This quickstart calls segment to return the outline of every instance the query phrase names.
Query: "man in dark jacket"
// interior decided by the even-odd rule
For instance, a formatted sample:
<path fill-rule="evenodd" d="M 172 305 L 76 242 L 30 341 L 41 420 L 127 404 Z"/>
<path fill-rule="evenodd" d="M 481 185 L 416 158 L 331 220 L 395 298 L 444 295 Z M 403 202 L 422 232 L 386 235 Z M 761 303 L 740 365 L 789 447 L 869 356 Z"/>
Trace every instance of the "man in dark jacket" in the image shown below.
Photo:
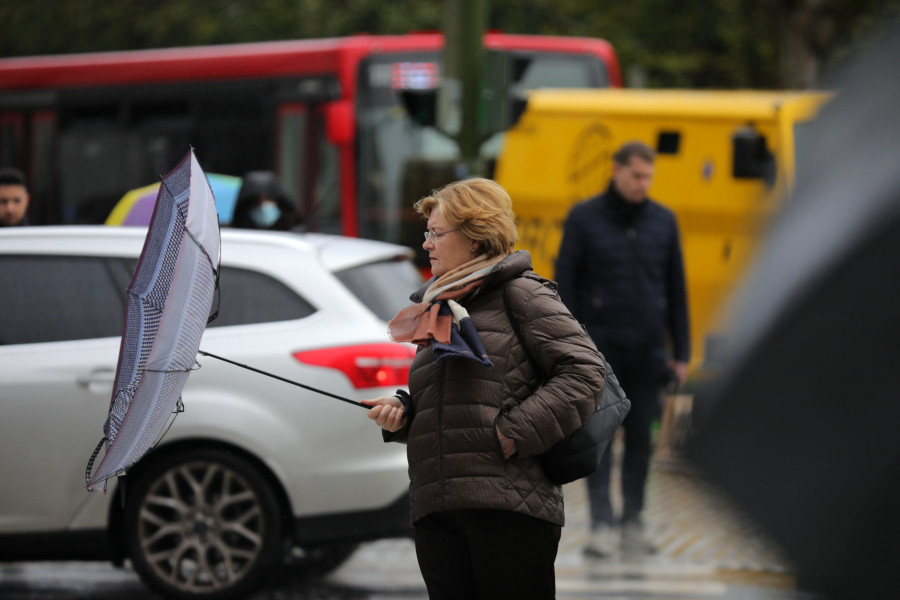
<path fill-rule="evenodd" d="M 566 221 L 556 267 L 560 296 L 576 318 L 582 322 L 609 362 L 633 405 L 623 424 L 625 441 L 622 472 L 623 514 L 618 528 L 609 498 L 610 452 L 606 453 L 597 471 L 588 480 L 592 527 L 591 539 L 584 552 L 598 556 L 610 556 L 621 546 L 625 551 L 652 552 L 656 550 L 645 534 L 640 516 L 644 505 L 645 484 L 651 456 L 651 424 L 659 415 L 661 388 L 672 377 L 680 387 L 686 380 L 690 349 L 685 279 L 678 228 L 673 212 L 645 197 L 654 172 L 654 151 L 643 143 L 634 142 L 623 145 L 614 155 L 612 182 L 605 193 L 574 206 Z"/>

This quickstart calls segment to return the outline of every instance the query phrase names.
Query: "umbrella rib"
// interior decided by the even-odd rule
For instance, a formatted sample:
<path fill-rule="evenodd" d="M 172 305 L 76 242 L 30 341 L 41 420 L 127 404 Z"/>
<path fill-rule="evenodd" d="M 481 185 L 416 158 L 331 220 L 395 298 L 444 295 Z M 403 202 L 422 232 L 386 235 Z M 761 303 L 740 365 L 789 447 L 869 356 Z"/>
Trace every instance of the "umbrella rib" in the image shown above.
<path fill-rule="evenodd" d="M 368 409 L 372 407 L 361 403 L 311 386 L 300 383 L 248 365 L 236 362 L 232 360 L 204 351 L 201 349 L 197 352 L 202 355 L 207 356 L 264 375 L 323 395 Z"/>
<path fill-rule="evenodd" d="M 219 288 L 220 266 L 221 257 L 217 257 L 219 262 L 214 263 L 212 258 L 201 241 L 197 239 L 193 232 L 186 228 L 185 232 L 195 243 L 199 249 L 207 259 L 215 277 L 214 290 L 217 294 L 217 302 L 215 311 L 207 318 L 207 325 L 218 317 L 220 297 L 218 296 Z"/>

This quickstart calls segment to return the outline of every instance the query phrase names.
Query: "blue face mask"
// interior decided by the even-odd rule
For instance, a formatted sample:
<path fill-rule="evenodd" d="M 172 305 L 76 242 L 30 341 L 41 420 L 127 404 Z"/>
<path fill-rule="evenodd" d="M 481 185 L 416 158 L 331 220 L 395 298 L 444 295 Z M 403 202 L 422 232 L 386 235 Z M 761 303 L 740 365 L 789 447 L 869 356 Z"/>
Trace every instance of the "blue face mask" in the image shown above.
<path fill-rule="evenodd" d="M 250 214 L 251 219 L 257 227 L 264 228 L 269 228 L 278 220 L 281 215 L 281 211 L 275 203 L 271 201 L 264 201 L 253 209 Z"/>

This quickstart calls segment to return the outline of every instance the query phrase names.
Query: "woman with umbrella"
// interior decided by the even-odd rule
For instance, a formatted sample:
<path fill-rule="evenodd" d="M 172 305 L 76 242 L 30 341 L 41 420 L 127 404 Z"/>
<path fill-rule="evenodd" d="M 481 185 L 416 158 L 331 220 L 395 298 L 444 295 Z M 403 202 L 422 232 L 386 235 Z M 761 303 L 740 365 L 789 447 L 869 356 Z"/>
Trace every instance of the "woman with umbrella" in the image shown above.
<path fill-rule="evenodd" d="M 409 373 L 409 393 L 363 401 L 373 407 L 368 414 L 382 429 L 385 440 L 406 443 L 409 464 L 411 519 L 414 526 L 417 557 L 430 598 L 511 598 L 555 598 L 554 564 L 564 518 L 562 488 L 548 480 L 536 457 L 582 425 L 591 416 L 606 384 L 602 356 L 560 300 L 552 284 L 534 274 L 527 251 L 512 252 L 517 236 L 511 200 L 501 186 L 487 179 L 471 179 L 451 184 L 416 202 L 415 209 L 428 220 L 423 247 L 428 253 L 434 277 L 410 297 L 416 303 L 402 310 L 389 324 L 393 340 L 416 343 L 419 348 Z M 526 356 L 529 351 L 548 377 L 540 381 Z M 510 327 L 513 317 L 518 321 L 523 343 Z M 504 293 L 509 299 L 510 314 L 505 308 Z"/>

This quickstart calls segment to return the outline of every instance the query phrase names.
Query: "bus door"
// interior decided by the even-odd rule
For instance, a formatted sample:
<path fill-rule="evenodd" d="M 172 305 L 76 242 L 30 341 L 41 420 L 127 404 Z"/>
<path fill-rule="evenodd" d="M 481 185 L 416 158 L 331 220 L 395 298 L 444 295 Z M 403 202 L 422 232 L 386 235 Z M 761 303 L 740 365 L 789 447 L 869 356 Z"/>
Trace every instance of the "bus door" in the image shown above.
<path fill-rule="evenodd" d="M 340 166 L 338 148 L 327 136 L 326 103 L 285 102 L 277 107 L 276 144 L 276 168 L 281 184 L 292 198 L 296 200 L 298 222 L 308 231 L 338 234 L 342 233 L 340 194 Z"/>

